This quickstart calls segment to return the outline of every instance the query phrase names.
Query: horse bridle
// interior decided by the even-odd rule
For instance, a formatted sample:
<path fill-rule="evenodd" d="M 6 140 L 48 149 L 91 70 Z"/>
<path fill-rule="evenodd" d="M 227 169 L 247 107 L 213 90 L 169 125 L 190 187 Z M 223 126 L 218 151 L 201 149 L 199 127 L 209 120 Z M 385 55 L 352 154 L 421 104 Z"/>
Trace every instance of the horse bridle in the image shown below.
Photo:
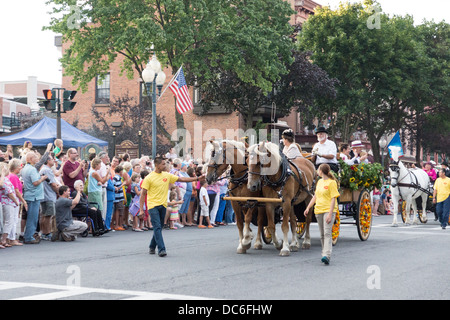
<path fill-rule="evenodd" d="M 215 163 L 213 164 L 208 164 L 208 167 L 210 167 L 214 168 L 214 176 L 215 180 L 220 180 L 224 179 L 229 178 L 231 183 L 239 185 L 248 180 L 248 168 L 245 169 L 240 172 L 231 174 L 227 176 L 218 179 L 216 174 L 217 170 L 221 164 L 218 164 L 216 160 L 215 161 L 216 155 L 216 149 L 214 148 L 211 153 L 211 160 Z M 217 152 L 219 156 L 222 152 L 222 164 L 226 164 L 226 151 L 229 150 L 233 149 L 233 150 L 237 147 L 223 148 L 223 142 L 222 140 L 222 145 Z M 237 178 L 233 178 L 235 175 L 246 172 L 244 173 L 246 174 L 241 177 Z M 247 157 L 247 155 L 244 156 Z"/>

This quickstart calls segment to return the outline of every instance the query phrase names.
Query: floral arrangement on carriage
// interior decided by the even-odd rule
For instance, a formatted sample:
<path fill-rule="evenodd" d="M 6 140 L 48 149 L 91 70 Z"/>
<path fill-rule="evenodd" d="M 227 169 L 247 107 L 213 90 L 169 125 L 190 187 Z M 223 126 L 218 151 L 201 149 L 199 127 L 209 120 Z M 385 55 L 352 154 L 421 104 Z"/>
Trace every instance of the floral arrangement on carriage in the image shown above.
<path fill-rule="evenodd" d="M 339 159 L 340 167 L 340 171 L 339 175 L 340 187 L 348 189 L 355 191 L 364 188 L 368 189 L 370 192 L 375 187 L 379 189 L 382 187 L 382 178 L 383 172 L 381 164 L 377 163 L 362 163 L 358 165 L 348 165 L 343 161 Z"/>

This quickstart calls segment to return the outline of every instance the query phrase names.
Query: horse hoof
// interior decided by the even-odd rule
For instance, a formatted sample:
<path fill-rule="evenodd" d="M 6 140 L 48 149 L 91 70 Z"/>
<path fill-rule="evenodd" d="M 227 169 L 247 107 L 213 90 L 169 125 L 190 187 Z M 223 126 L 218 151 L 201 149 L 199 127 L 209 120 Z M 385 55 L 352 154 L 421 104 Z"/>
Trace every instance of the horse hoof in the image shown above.
<path fill-rule="evenodd" d="M 246 250 L 250 249 L 251 245 L 251 242 L 247 244 L 242 244 L 242 248 L 245 250 Z"/>
<path fill-rule="evenodd" d="M 281 250 L 283 246 L 282 243 L 279 243 L 279 245 L 275 246 L 277 250 Z"/>
<path fill-rule="evenodd" d="M 299 246 L 297 245 L 290 245 L 290 251 L 294 252 L 298 252 L 299 248 Z"/>
<path fill-rule="evenodd" d="M 254 247 L 255 250 L 261 250 L 262 249 L 262 245 L 260 244 L 255 244 Z"/>
<path fill-rule="evenodd" d="M 398 227 L 398 224 L 397 223 L 393 223 L 392 226 L 393 227 Z"/>
<path fill-rule="evenodd" d="M 311 248 L 311 244 L 307 244 L 306 243 L 302 244 L 302 249 L 305 250 L 309 250 Z"/>
<path fill-rule="evenodd" d="M 286 249 L 284 249 L 280 251 L 280 256 L 288 256 L 290 255 L 290 251 Z"/>
<path fill-rule="evenodd" d="M 241 254 L 245 254 L 246 252 L 246 250 L 242 248 L 238 248 L 236 252 L 236 253 Z"/>

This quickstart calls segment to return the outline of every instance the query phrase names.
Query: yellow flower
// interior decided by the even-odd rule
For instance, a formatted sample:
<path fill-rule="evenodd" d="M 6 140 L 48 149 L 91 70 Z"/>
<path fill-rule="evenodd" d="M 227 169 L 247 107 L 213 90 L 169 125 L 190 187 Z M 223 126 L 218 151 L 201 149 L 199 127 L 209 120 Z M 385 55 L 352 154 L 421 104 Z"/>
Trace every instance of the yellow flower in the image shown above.
<path fill-rule="evenodd" d="M 355 180 L 354 176 L 353 178 L 352 176 L 349 181 L 352 182 L 356 181 Z"/>

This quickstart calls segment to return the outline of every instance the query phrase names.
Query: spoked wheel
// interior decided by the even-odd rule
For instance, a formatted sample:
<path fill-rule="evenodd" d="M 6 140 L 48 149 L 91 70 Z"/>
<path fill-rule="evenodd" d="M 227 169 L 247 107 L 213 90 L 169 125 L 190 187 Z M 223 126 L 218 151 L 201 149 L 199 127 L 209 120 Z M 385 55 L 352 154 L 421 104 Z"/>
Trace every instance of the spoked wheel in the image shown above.
<path fill-rule="evenodd" d="M 370 200 L 370 195 L 367 189 L 363 189 L 360 194 L 360 195 L 357 207 L 358 213 L 357 211 L 356 222 L 358 234 L 362 241 L 366 241 L 369 237 L 372 225 L 372 210 Z"/>
<path fill-rule="evenodd" d="M 267 226 L 264 226 L 261 233 L 262 238 L 265 244 L 270 244 L 272 241 L 272 237 Z"/>
<path fill-rule="evenodd" d="M 297 222 L 297 235 L 298 239 L 301 239 L 305 233 L 306 229 L 306 222 Z"/>
<path fill-rule="evenodd" d="M 334 247 L 337 243 L 340 231 L 340 217 L 339 210 L 337 210 L 335 221 L 335 222 L 332 228 L 332 244 Z"/>

